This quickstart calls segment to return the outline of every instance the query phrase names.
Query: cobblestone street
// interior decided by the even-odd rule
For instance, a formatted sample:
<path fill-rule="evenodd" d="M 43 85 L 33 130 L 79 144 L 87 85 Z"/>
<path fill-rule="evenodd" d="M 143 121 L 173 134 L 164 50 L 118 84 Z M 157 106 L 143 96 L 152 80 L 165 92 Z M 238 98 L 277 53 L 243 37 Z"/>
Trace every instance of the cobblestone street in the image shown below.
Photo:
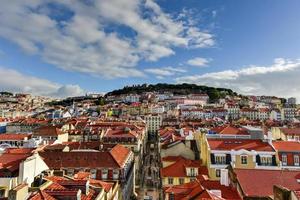
<path fill-rule="evenodd" d="M 145 155 L 143 159 L 144 159 L 144 164 L 142 167 L 141 181 L 139 195 L 139 199 L 152 199 L 154 200 L 159 199 L 160 193 L 161 192 L 160 188 L 161 184 L 160 179 L 160 161 L 159 156 L 157 139 L 153 137 L 151 138 L 148 141 Z"/>

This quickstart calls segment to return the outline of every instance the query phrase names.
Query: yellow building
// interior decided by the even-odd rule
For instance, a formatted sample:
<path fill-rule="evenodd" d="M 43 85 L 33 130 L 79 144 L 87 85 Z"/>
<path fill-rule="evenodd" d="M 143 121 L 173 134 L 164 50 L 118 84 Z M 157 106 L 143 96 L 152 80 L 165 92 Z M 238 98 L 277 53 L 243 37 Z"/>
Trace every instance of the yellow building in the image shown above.
<path fill-rule="evenodd" d="M 202 134 L 199 142 L 201 147 L 201 151 L 200 155 L 203 165 L 207 166 L 210 179 L 215 180 L 220 179 L 221 173 L 221 169 L 226 169 L 230 164 L 233 168 L 246 169 L 278 169 L 278 160 L 275 149 L 267 142 L 261 140 L 253 139 L 242 139 L 220 138 L 208 138 L 211 136 L 204 134 Z"/>
<path fill-rule="evenodd" d="M 273 127 L 271 128 L 272 136 L 273 140 L 293 141 L 300 141 L 300 128 L 287 128 L 277 127 Z"/>
<path fill-rule="evenodd" d="M 195 180 L 197 176 L 202 175 L 207 175 L 207 171 L 206 167 L 201 166 L 201 162 L 198 160 L 190 160 L 180 156 L 169 156 L 162 159 L 163 166 L 164 166 L 161 170 L 162 184 L 163 186 L 180 185 L 186 183 L 188 183 Z"/>

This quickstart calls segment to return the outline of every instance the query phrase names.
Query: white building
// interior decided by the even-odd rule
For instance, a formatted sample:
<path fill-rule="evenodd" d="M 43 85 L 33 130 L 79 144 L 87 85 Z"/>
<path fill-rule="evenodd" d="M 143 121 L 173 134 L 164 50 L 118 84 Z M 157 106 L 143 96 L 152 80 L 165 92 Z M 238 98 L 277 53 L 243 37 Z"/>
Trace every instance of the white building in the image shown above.
<path fill-rule="evenodd" d="M 124 101 L 128 103 L 131 103 L 140 102 L 140 95 L 135 94 L 132 94 L 125 96 Z"/>
<path fill-rule="evenodd" d="M 8 197 L 8 191 L 17 186 L 24 183 L 30 185 L 34 182 L 34 178 L 40 175 L 44 171 L 49 169 L 43 160 L 37 153 L 31 154 L 24 149 L 25 153 L 20 153 L 18 148 L 17 150 L 15 150 L 19 152 L 7 152 L 1 155 L 2 160 L 3 160 L 1 164 L 2 166 L 1 170 L 6 171 L 6 174 L 1 172 L 0 179 L 0 197 Z"/>
<path fill-rule="evenodd" d="M 150 113 L 155 114 L 161 114 L 165 112 L 165 107 L 162 105 L 152 105 L 150 108 Z"/>
<path fill-rule="evenodd" d="M 146 123 L 148 131 L 148 132 L 152 133 L 156 133 L 159 129 L 162 124 L 162 116 L 160 115 L 146 115 L 145 118 Z"/>
<path fill-rule="evenodd" d="M 282 114 L 280 110 L 278 109 L 273 109 L 272 111 L 271 109 L 270 116 L 270 120 L 281 121 L 282 119 Z"/>
<path fill-rule="evenodd" d="M 281 113 L 282 111 L 282 116 L 283 116 L 282 120 L 291 121 L 295 118 L 296 112 L 296 108 L 292 107 L 283 107 Z"/>

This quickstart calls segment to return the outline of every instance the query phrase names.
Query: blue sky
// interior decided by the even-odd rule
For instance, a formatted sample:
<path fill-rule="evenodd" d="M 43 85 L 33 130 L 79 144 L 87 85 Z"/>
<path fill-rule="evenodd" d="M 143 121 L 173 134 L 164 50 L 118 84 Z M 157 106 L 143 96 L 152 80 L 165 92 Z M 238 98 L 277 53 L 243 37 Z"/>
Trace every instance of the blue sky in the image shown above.
<path fill-rule="evenodd" d="M 129 2 L 124 0 L 58 1 L 26 0 L 24 1 L 7 1 L 0 9 L 0 51 L 0 89 L 16 92 L 29 92 L 35 94 L 61 97 L 79 95 L 88 92 L 104 92 L 134 84 L 163 82 L 178 83 L 186 82 L 219 87 L 227 87 L 244 94 L 275 95 L 286 97 L 293 96 L 300 97 L 300 54 L 300 11 L 300 0 L 253 0 L 249 1 L 225 0 L 133 0 Z"/>

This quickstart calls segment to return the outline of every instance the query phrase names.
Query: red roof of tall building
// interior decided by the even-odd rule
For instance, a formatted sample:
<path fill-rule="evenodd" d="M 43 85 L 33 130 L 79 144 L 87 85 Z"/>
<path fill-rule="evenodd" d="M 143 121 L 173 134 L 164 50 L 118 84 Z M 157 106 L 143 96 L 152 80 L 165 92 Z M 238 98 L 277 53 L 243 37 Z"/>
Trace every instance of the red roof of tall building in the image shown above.
<path fill-rule="evenodd" d="M 57 136 L 63 134 L 63 133 L 60 129 L 55 126 L 42 126 L 44 127 L 40 127 L 34 130 L 33 135 L 36 136 Z"/>
<path fill-rule="evenodd" d="M 209 146 L 211 150 L 224 150 L 228 151 L 233 150 L 239 150 L 244 149 L 249 151 L 253 150 L 258 151 L 268 151 L 273 152 L 275 151 L 271 145 L 269 143 L 261 141 L 262 140 L 252 140 L 246 139 L 248 140 L 242 139 L 223 139 L 225 138 L 219 139 L 210 139 L 209 137 L 208 142 Z"/>
<path fill-rule="evenodd" d="M 161 176 L 164 177 L 187 177 L 186 170 L 186 168 L 198 168 L 198 174 L 200 175 L 202 174 L 207 175 L 208 173 L 207 168 L 203 166 L 201 166 L 201 162 L 198 160 L 192 160 L 186 159 L 182 157 L 178 157 L 178 158 L 175 163 L 172 164 L 166 167 L 161 169 Z"/>
<path fill-rule="evenodd" d="M 164 189 L 165 193 L 173 194 L 175 200 L 187 200 L 191 199 L 200 200 L 220 200 L 224 199 L 233 200 L 241 200 L 240 196 L 239 196 L 237 191 L 233 188 L 220 185 L 219 181 L 201 181 L 198 180 L 191 182 L 180 185 L 176 185 L 169 187 L 165 187 Z M 219 190 L 221 193 L 221 197 L 217 196 L 216 194 L 211 191 L 214 190 Z"/>
<path fill-rule="evenodd" d="M 213 131 L 219 134 L 234 135 L 249 135 L 249 134 L 245 128 L 235 127 L 231 125 L 227 125 L 227 126 L 216 127 L 210 130 Z"/>
<path fill-rule="evenodd" d="M 59 169 L 63 167 L 76 168 L 80 168 L 84 167 L 93 168 L 101 167 L 110 168 L 118 168 L 123 167 L 123 165 L 130 154 L 131 151 L 121 145 L 117 145 L 109 151 L 93 152 L 95 151 L 82 151 L 60 152 L 39 152 L 39 153 L 49 167 L 55 169 Z"/>
<path fill-rule="evenodd" d="M 10 140 L 17 141 L 22 141 L 26 139 L 27 138 L 28 140 L 29 138 L 30 140 L 31 134 L 22 134 L 10 133 L 6 133 L 4 134 L 0 134 L 0 141 L 12 141 Z"/>
<path fill-rule="evenodd" d="M 278 185 L 286 188 L 290 190 L 300 190 L 300 185 L 297 181 L 296 175 L 299 175 L 300 171 L 277 170 L 247 169 L 234 169 L 234 172 L 239 183 L 246 197 L 247 196 L 264 197 L 273 195 L 273 186 Z"/>
<path fill-rule="evenodd" d="M 299 135 L 300 133 L 300 128 L 280 128 L 280 129 L 284 134 L 291 135 L 295 135 L 295 134 Z"/>
<path fill-rule="evenodd" d="M 299 152 L 300 150 L 300 142 L 296 141 L 275 141 L 274 143 L 273 141 L 273 145 L 275 149 L 281 152 Z"/>
<path fill-rule="evenodd" d="M 39 189 L 39 191 L 32 193 L 30 197 L 29 196 L 28 200 L 57 200 L 57 199 L 50 195 L 46 192 L 44 191 L 40 191 Z"/>

